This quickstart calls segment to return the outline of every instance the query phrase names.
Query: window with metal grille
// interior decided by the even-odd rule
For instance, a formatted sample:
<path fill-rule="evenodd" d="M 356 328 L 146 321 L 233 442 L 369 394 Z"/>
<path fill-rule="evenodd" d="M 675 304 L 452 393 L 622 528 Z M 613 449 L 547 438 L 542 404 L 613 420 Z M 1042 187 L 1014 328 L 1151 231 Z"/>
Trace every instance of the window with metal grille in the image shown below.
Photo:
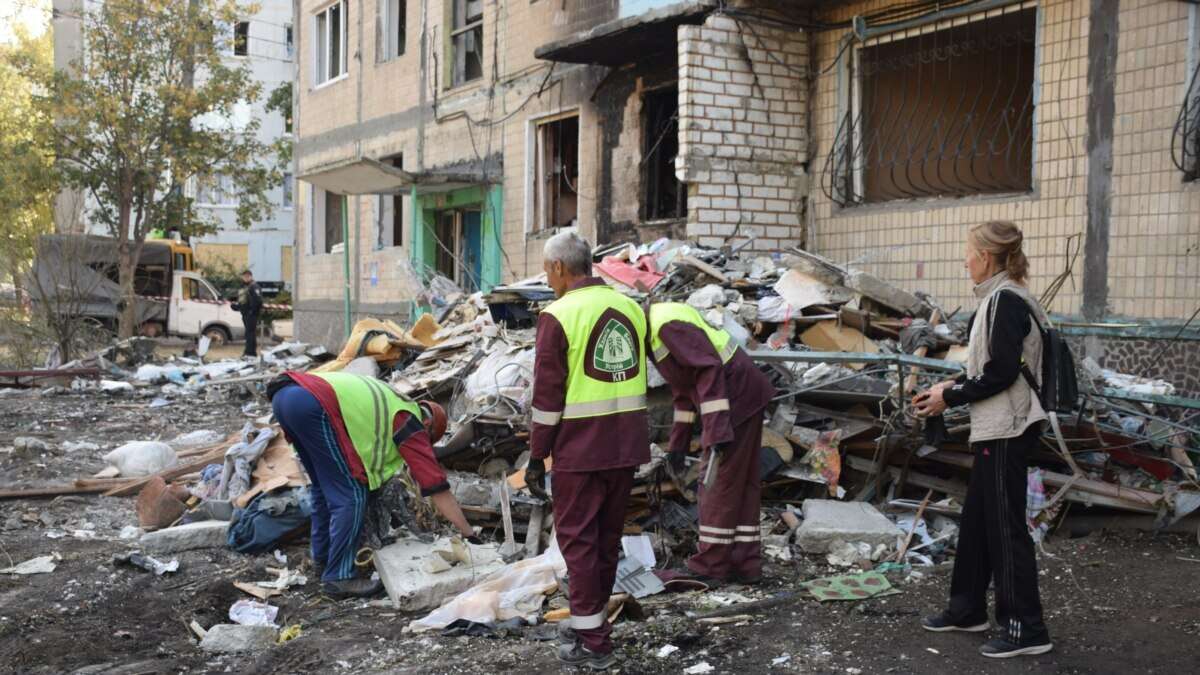
<path fill-rule="evenodd" d="M 824 169 L 823 188 L 827 197 L 844 206 L 926 197 L 949 197 L 1031 191 L 1032 185 L 1036 9 L 1017 6 L 1002 14 L 973 19 L 945 28 L 933 26 L 872 40 L 857 50 L 850 64 L 854 85 Z"/>
<path fill-rule="evenodd" d="M 1176 167 L 1183 172 L 1185 181 L 1193 181 L 1200 180 L 1200 54 L 1198 54 L 1196 66 L 1190 77 L 1189 84 L 1173 130 L 1172 141 L 1172 158 Z"/>

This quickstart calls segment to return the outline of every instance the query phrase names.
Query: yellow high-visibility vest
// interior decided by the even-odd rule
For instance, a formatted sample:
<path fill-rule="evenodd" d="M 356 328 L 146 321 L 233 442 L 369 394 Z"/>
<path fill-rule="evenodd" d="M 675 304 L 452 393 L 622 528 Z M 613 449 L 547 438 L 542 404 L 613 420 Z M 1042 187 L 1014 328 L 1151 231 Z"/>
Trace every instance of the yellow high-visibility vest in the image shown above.
<path fill-rule="evenodd" d="M 405 463 L 395 446 L 393 428 L 395 414 L 404 410 L 420 421 L 423 417 L 420 407 L 375 378 L 348 373 L 313 373 L 330 384 L 336 396 L 345 427 L 356 452 L 362 461 L 370 490 L 375 490 L 395 474 Z"/>
<path fill-rule="evenodd" d="M 607 286 L 589 286 L 570 291 L 543 310 L 556 318 L 562 327 L 568 344 L 565 407 L 561 412 L 533 410 L 533 421 L 548 425 L 558 424 L 560 420 L 596 417 L 646 409 L 646 368 L 644 344 L 646 332 L 646 319 L 640 307 L 633 301 Z"/>
<path fill-rule="evenodd" d="M 660 336 L 661 329 L 667 322 L 678 321 L 695 326 L 703 331 L 710 341 L 723 363 L 728 363 L 739 346 L 726 331 L 711 327 L 696 309 L 684 303 L 656 303 L 651 306 L 649 314 L 652 353 L 655 361 L 661 361 L 670 353 Z"/>

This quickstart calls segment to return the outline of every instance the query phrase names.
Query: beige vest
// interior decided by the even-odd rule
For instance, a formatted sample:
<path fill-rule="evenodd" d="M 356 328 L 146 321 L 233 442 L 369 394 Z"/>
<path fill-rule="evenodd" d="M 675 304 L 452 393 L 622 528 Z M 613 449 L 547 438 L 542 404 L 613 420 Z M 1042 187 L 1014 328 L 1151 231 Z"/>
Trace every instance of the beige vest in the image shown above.
<path fill-rule="evenodd" d="M 969 337 L 967 369 L 968 377 L 978 377 L 990 358 L 989 332 L 994 320 L 996 294 L 1002 290 L 1009 290 L 1020 296 L 1029 306 L 1035 322 L 1022 344 L 1023 359 L 1033 373 L 1040 387 L 1042 364 L 1042 338 L 1037 326 L 1046 329 L 1050 327 L 1049 319 L 1026 287 L 1011 280 L 1003 271 L 975 287 L 974 292 L 981 300 Z M 969 409 L 971 430 L 969 439 L 971 443 L 1019 436 L 1031 425 L 1047 420 L 1047 416 L 1038 399 L 1024 377 L 1020 374 L 1009 388 L 989 398 L 970 404 Z"/>

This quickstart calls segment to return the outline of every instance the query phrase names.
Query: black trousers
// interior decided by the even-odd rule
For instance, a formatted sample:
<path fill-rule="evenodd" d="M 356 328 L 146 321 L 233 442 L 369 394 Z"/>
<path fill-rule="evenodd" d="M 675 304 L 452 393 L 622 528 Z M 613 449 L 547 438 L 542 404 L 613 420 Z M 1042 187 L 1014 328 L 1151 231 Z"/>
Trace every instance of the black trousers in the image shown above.
<path fill-rule="evenodd" d="M 244 356 L 257 356 L 257 338 L 258 312 L 253 313 L 242 313 L 242 319 L 245 332 L 245 337 Z"/>
<path fill-rule="evenodd" d="M 1014 643 L 1049 635 L 1044 622 L 1038 587 L 1038 575 L 1034 545 L 1026 526 L 1026 495 L 1028 455 L 1038 441 L 1041 426 L 1035 424 L 1019 437 L 971 444 L 974 460 L 962 516 L 951 585 L 949 619 L 961 625 L 975 625 L 987 621 L 987 592 L 990 581 L 994 581 L 997 624 Z"/>

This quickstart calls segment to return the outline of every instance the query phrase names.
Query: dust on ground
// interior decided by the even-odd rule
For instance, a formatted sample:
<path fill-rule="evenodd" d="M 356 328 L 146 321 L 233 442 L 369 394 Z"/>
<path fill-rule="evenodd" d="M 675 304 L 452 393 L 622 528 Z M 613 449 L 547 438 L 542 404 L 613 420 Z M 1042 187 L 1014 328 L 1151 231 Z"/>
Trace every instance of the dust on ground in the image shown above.
<path fill-rule="evenodd" d="M 0 671 L 19 673 L 326 673 L 351 672 L 442 673 L 559 672 L 551 643 L 532 640 L 531 632 L 499 638 L 405 635 L 402 628 L 415 616 L 359 601 L 332 602 L 311 582 L 270 600 L 281 609 L 277 623 L 302 625 L 301 637 L 260 654 L 215 656 L 201 652 L 187 626 L 193 619 L 204 627 L 228 621 L 229 605 L 244 596 L 230 582 L 269 579 L 265 567 L 278 565 L 272 554 L 246 556 L 220 548 L 179 553 L 180 571 L 162 577 L 113 563 L 113 556 L 132 549 L 119 530 L 136 522 L 132 499 L 68 495 L 51 500 L 0 501 L 0 567 L 57 551 L 63 557 L 54 573 L 28 576 L 0 575 Z M 660 595 L 642 600 L 646 621 L 620 621 L 613 636 L 624 655 L 622 673 L 677 673 L 706 661 L 718 673 L 1066 673 L 1191 672 L 1200 648 L 1200 552 L 1194 536 L 1097 531 L 1077 538 L 1052 537 L 1039 561 L 1046 618 L 1057 648 L 1047 656 L 992 662 L 976 654 L 984 636 L 925 633 L 918 619 L 943 607 L 949 586 L 950 565 L 888 575 L 901 594 L 853 603 L 825 603 L 795 597 L 737 624 L 700 624 L 686 615 L 716 609 L 712 594 Z M 102 454 L 128 440 L 168 439 L 203 427 L 227 434 L 266 410 L 251 392 L 217 393 L 150 409 L 151 391 L 113 397 L 60 390 L 0 396 L 0 449 L 20 435 L 38 435 L 52 450 L 32 459 L 0 452 L 0 488 L 64 484 L 103 468 Z M 726 587 L 719 592 L 761 599 L 799 590 L 799 582 L 839 572 L 817 556 L 800 556 L 788 563 L 769 563 L 761 587 Z M 309 571 L 304 541 L 282 547 L 291 565 Z M 61 451 L 63 441 L 89 441 L 99 450 Z M 655 655 L 667 644 L 680 648 L 665 659 Z"/>

